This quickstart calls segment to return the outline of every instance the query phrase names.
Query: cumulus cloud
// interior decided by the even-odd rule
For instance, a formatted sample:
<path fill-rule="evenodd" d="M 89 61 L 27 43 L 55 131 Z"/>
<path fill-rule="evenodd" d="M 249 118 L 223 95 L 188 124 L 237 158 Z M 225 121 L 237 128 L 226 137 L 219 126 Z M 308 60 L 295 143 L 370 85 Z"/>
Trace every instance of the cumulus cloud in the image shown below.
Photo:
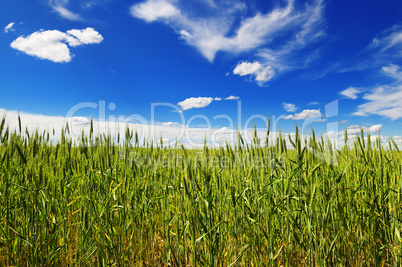
<path fill-rule="evenodd" d="M 13 22 L 9 23 L 4 29 L 4 32 L 7 33 L 10 31 L 13 31 L 14 30 L 13 27 L 15 24 L 15 22 Z"/>
<path fill-rule="evenodd" d="M 297 113 L 293 115 L 289 115 L 283 118 L 287 120 L 289 119 L 298 120 L 304 120 L 308 118 L 315 118 L 322 117 L 320 110 L 314 110 L 306 109 L 299 113 Z"/>
<path fill-rule="evenodd" d="M 190 97 L 176 104 L 182 108 L 182 110 L 186 110 L 194 108 L 201 108 L 205 107 L 209 105 L 214 101 L 222 101 L 222 98 L 218 97 Z M 236 100 L 240 99 L 240 97 L 231 95 L 231 96 L 224 98 L 224 100 Z"/>
<path fill-rule="evenodd" d="M 366 127 L 357 125 L 352 125 L 347 128 L 347 132 L 349 135 L 353 135 L 360 134 L 362 129 L 364 133 L 373 133 L 380 132 L 382 128 L 382 124 L 377 124 L 379 125 L 374 125 L 370 127 Z M 341 134 L 341 133 L 342 132 L 338 133 Z"/>
<path fill-rule="evenodd" d="M 290 112 L 294 112 L 298 109 L 297 108 L 294 104 L 288 103 L 283 102 L 282 105 L 283 103 L 283 107 L 285 111 Z"/>
<path fill-rule="evenodd" d="M 194 108 L 202 108 L 207 106 L 210 105 L 214 98 L 210 97 L 193 97 L 185 99 L 185 100 L 178 103 L 177 104 L 184 110 L 188 110 Z"/>
<path fill-rule="evenodd" d="M 25 53 L 29 55 L 59 63 L 70 62 L 72 58 L 72 54 L 70 52 L 69 46 L 73 47 L 85 44 L 99 44 L 104 39 L 99 33 L 92 28 L 87 28 L 83 30 L 71 30 L 66 33 L 57 30 L 37 31 L 26 37 L 22 35 L 12 42 L 10 46 L 15 49 Z"/>
<path fill-rule="evenodd" d="M 180 1 L 158 0 L 147 0 L 141 3 L 135 4 L 130 8 L 131 16 L 150 22 L 159 21 L 173 28 L 180 37 L 188 44 L 194 47 L 206 58 L 212 62 L 219 51 L 238 54 L 244 52 L 249 51 L 272 44 L 276 40 L 280 40 L 285 35 L 294 36 L 291 40 L 287 39 L 282 46 L 284 54 L 291 54 L 296 49 L 303 47 L 322 35 L 322 31 L 317 29 L 321 27 L 323 9 L 322 0 L 316 0 L 302 9 L 297 9 L 294 4 L 294 0 L 288 0 L 284 6 L 279 6 L 267 13 L 257 13 L 251 16 L 245 17 L 247 9 L 246 4 L 235 1 L 204 1 L 205 8 L 209 8 L 211 12 L 195 12 L 188 9 L 188 5 L 183 5 L 184 0 Z M 256 79 L 266 81 L 270 75 L 262 73 Z"/>
<path fill-rule="evenodd" d="M 242 76 L 251 75 L 255 81 L 261 84 L 262 84 L 272 79 L 275 74 L 275 72 L 272 68 L 271 66 L 265 66 L 256 61 L 254 62 L 242 62 L 237 65 L 233 71 L 233 74 L 238 74 L 236 75 Z"/>
<path fill-rule="evenodd" d="M 46 59 L 50 60 L 54 62 L 67 62 L 71 61 L 71 56 L 70 51 L 66 43 L 67 36 L 65 33 L 55 30 L 51 30 L 47 31 L 43 31 L 35 32 L 30 35 L 26 37 L 21 36 L 11 43 L 11 47 L 18 50 L 23 52 L 29 55 L 38 57 L 42 59 Z"/>
<path fill-rule="evenodd" d="M 142 19 L 148 22 L 152 22 L 160 19 L 164 19 L 179 15 L 180 11 L 174 6 L 167 1 L 163 0 L 150 0 L 133 6 L 130 9 L 131 15 L 138 18 Z"/>
<path fill-rule="evenodd" d="M 382 127 L 382 124 L 377 124 L 379 125 L 374 125 L 368 128 L 366 128 L 366 131 L 372 133 L 373 133 L 381 131 Z"/>
<path fill-rule="evenodd" d="M 67 35 L 68 34 L 75 37 L 79 40 L 79 44 L 77 45 L 86 44 L 98 44 L 103 41 L 104 38 L 96 31 L 92 28 L 88 27 L 90 28 L 82 29 L 83 30 L 74 29 L 67 31 Z"/>
<path fill-rule="evenodd" d="M 351 99 L 357 99 L 357 95 L 362 92 L 360 88 L 350 87 L 346 89 L 340 92 L 340 94 L 346 98 Z"/>

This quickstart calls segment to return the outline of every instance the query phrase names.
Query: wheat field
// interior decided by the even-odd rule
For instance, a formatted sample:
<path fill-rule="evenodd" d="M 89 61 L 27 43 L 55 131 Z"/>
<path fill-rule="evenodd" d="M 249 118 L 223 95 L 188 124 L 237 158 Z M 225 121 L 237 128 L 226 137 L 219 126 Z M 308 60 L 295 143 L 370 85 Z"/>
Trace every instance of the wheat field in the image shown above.
<path fill-rule="evenodd" d="M 58 142 L 51 142 L 52 132 L 30 133 L 21 127 L 13 132 L 7 128 L 4 117 L 0 126 L 0 266 L 104 266 L 108 265 L 125 266 L 398 266 L 402 264 L 402 194 L 402 155 L 396 143 L 390 140 L 385 147 L 379 137 L 374 142 L 362 132 L 351 145 L 347 143 L 338 151 L 321 137 L 317 138 L 313 135 L 307 140 L 302 140 L 297 128 L 295 138 L 281 136 L 273 143 L 263 145 L 256 134 L 251 144 L 244 143 L 240 134 L 237 146 L 224 145 L 220 148 L 187 149 L 179 145 L 167 146 L 162 143 L 143 143 L 136 134 L 127 130 L 125 136 L 118 140 L 106 135 L 94 136 L 92 129 L 88 134 L 83 133 L 78 142 L 67 137 L 68 124 L 63 130 Z"/>

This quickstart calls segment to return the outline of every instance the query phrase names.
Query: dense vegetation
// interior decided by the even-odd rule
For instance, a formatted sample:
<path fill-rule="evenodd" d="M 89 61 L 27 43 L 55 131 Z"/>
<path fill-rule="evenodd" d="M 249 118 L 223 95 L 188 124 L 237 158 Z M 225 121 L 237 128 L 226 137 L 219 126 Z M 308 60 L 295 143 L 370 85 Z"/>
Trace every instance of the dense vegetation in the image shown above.
<path fill-rule="evenodd" d="M 158 144 L 141 144 L 136 135 L 128 130 L 121 146 L 109 136 L 93 136 L 92 131 L 82 136 L 79 142 L 74 142 L 63 134 L 68 132 L 68 125 L 56 145 L 51 143 L 48 132 L 30 134 L 20 129 L 11 133 L 2 120 L 0 133 L 0 266 L 33 266 L 101 265 L 138 266 L 297 266 L 301 265 L 374 266 L 397 266 L 402 264 L 401 232 L 402 228 L 402 154 L 392 140 L 383 148 L 379 139 L 372 143 L 361 133 L 352 145 L 345 145 L 339 152 L 322 139 L 301 140 L 297 132 L 295 138 L 279 137 L 273 145 L 261 145 L 257 135 L 251 144 L 244 144 L 240 135 L 238 145 L 212 149 L 192 150 L 177 146 L 171 148 Z"/>

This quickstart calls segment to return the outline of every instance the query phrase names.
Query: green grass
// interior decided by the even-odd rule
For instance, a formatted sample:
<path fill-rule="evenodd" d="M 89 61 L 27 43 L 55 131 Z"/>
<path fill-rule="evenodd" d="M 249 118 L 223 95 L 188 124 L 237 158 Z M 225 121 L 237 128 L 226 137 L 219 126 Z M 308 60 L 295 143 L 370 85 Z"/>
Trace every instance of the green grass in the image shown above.
<path fill-rule="evenodd" d="M 385 150 L 378 139 L 372 145 L 361 136 L 351 145 L 345 145 L 339 152 L 331 148 L 330 144 L 317 140 L 313 136 L 305 143 L 298 134 L 291 140 L 280 137 L 269 147 L 261 146 L 257 135 L 252 144 L 243 144 L 241 139 L 235 147 L 228 146 L 218 149 L 187 150 L 181 147 L 165 147 L 161 144 L 139 146 L 140 140 L 131 132 L 127 131 L 124 144 L 119 145 L 109 136 L 93 136 L 92 132 L 82 136 L 80 142 L 75 144 L 63 134 L 57 144 L 52 144 L 49 137 L 52 133 L 23 134 L 22 128 L 11 133 L 2 121 L 0 133 L 0 266 L 71 266 L 75 265 L 164 266 L 351 266 L 400 266 L 402 262 L 401 234 L 402 228 L 402 154 L 392 140 Z M 286 141 L 292 142 L 292 147 L 286 147 Z M 325 161 L 316 155 L 325 155 Z"/>

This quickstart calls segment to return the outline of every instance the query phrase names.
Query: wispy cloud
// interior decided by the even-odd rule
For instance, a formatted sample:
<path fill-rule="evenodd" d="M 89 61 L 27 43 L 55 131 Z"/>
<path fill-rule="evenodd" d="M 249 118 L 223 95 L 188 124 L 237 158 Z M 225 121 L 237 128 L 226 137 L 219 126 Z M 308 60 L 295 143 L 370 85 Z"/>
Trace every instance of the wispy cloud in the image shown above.
<path fill-rule="evenodd" d="M 370 66 L 378 70 L 380 67 L 380 74 L 392 80 L 388 82 L 383 82 L 373 88 L 367 88 L 366 91 L 368 91 L 362 98 L 367 101 L 366 103 L 359 105 L 353 115 L 362 116 L 377 115 L 394 120 L 402 118 L 402 72 L 399 65 L 394 63 L 400 62 L 402 55 L 402 25 L 395 25 L 376 36 L 370 45 L 363 51 L 372 53 L 370 60 L 372 62 Z"/>
<path fill-rule="evenodd" d="M 392 71 L 392 63 L 398 63 L 402 57 L 402 25 L 395 25 L 387 29 L 376 36 L 370 44 L 359 53 L 359 55 L 364 57 L 362 61 L 357 63 L 357 65 L 350 67 L 352 71 L 353 70 L 362 70 L 371 69 L 376 71 L 379 67 L 383 66 L 390 65 L 391 68 L 388 70 Z M 344 70 L 348 72 L 348 67 Z M 385 72 L 388 68 L 386 67 Z"/>
<path fill-rule="evenodd" d="M 285 111 L 290 112 L 294 112 L 298 109 L 297 108 L 295 105 L 296 104 L 288 103 L 283 102 L 282 105 L 283 103 L 283 107 Z"/>
<path fill-rule="evenodd" d="M 331 72 L 346 72 L 353 71 L 372 70 L 375 77 L 380 78 L 375 87 L 361 88 L 351 87 L 339 93 L 348 99 L 357 99 L 359 94 L 366 92 L 361 98 L 367 102 L 357 106 L 357 110 L 351 115 L 362 116 L 378 115 L 393 120 L 402 118 L 402 73 L 401 68 L 398 64 L 402 58 L 402 25 L 396 25 L 388 29 L 377 35 L 370 44 L 357 55 L 356 63 L 346 67 L 344 65 L 337 63 L 329 69 L 324 71 L 323 76 Z"/>
<path fill-rule="evenodd" d="M 385 117 L 394 120 L 402 118 L 402 73 L 400 70 L 400 66 L 392 64 L 391 65 L 385 66 L 380 69 L 382 74 L 392 78 L 393 82 L 388 83 L 376 86 L 377 87 L 365 89 L 368 91 L 362 98 L 368 102 L 362 104 L 357 107 L 357 111 L 353 113 L 353 115 L 362 116 L 377 115 Z"/>
<path fill-rule="evenodd" d="M 327 68 L 323 70 L 318 74 L 311 77 L 313 80 L 321 78 L 332 73 L 344 73 L 356 71 L 373 71 L 377 72 L 378 68 L 387 65 L 398 64 L 402 58 L 402 24 L 398 25 L 395 25 L 375 36 L 370 44 L 365 47 L 362 47 L 361 51 L 357 53 L 350 59 L 343 59 L 343 61 L 335 62 Z"/>
<path fill-rule="evenodd" d="M 74 21 L 76 21 L 83 20 L 83 19 L 80 15 L 73 12 L 68 9 L 67 6 L 69 2 L 69 0 L 49 0 L 49 4 L 52 9 L 62 17 L 69 20 Z"/>
<path fill-rule="evenodd" d="M 80 7 L 85 11 L 90 9 L 96 6 L 104 6 L 110 2 L 114 1 L 112 0 L 91 0 L 83 1 L 81 0 L 80 3 Z"/>
<path fill-rule="evenodd" d="M 325 7 L 322 0 L 318 0 L 306 5 L 306 10 L 292 10 L 299 15 L 298 25 L 292 28 L 291 32 L 294 38 L 286 39 L 283 44 L 275 47 L 263 47 L 258 51 L 257 55 L 263 63 L 270 66 L 274 69 L 281 71 L 303 68 L 307 66 L 316 56 L 316 50 L 309 52 L 305 50 L 301 57 L 301 51 L 306 49 L 310 45 L 326 36 L 325 31 L 324 9 Z M 287 30 L 286 28 L 281 30 Z"/>
<path fill-rule="evenodd" d="M 7 33 L 10 31 L 14 31 L 13 27 L 15 24 L 15 22 L 13 22 L 9 23 L 4 29 L 4 32 Z"/>
<path fill-rule="evenodd" d="M 368 49 L 380 49 L 380 52 L 384 52 L 393 48 L 397 48 L 397 49 L 401 48 L 402 44 L 402 26 L 400 25 L 396 25 L 384 31 L 374 38 L 372 42 L 368 47 Z M 398 54 L 400 57 L 402 53 L 400 50 Z"/>
<path fill-rule="evenodd" d="M 401 81 L 402 81 L 402 71 L 400 71 L 400 66 L 394 64 L 390 64 L 387 66 L 385 66 L 381 68 L 382 71 L 385 75 L 390 77 L 396 80 Z"/>
<path fill-rule="evenodd" d="M 362 92 L 360 88 L 350 87 L 340 92 L 339 94 L 349 99 L 353 99 L 353 100 L 358 98 L 358 94 L 360 94 Z"/>
<path fill-rule="evenodd" d="M 173 28 L 180 37 L 188 44 L 195 47 L 205 58 L 212 62 L 219 51 L 235 54 L 256 50 L 254 62 L 241 62 L 232 73 L 243 76 L 252 75 L 253 79 L 261 85 L 270 80 L 277 71 L 294 68 L 300 65 L 300 58 L 296 60 L 295 52 L 305 47 L 323 35 L 322 27 L 323 21 L 323 0 L 314 1 L 303 9 L 297 9 L 293 0 L 288 0 L 284 6 L 280 6 L 266 13 L 257 13 L 249 17 L 245 17 L 247 6 L 237 1 L 206 1 L 204 5 L 212 10 L 203 16 L 184 8 L 180 1 L 158 0 L 148 0 L 141 3 L 136 4 L 131 7 L 131 15 L 147 22 L 159 21 Z M 283 36 L 294 36 L 289 38 Z"/>
<path fill-rule="evenodd" d="M 297 113 L 293 115 L 289 115 L 283 118 L 286 120 L 290 119 L 295 120 L 304 120 L 308 118 L 315 118 L 322 117 L 320 110 L 314 110 L 306 109 L 299 113 Z"/>
<path fill-rule="evenodd" d="M 370 92 L 364 95 L 363 99 L 368 101 L 366 103 L 362 104 L 357 107 L 357 111 L 353 113 L 353 115 L 362 116 L 377 115 L 389 118 L 392 120 L 402 118 L 402 84 L 397 84 L 395 85 L 384 85 L 377 87 Z"/>
<path fill-rule="evenodd" d="M 11 47 L 32 56 L 52 61 L 57 63 L 70 62 L 72 58 L 69 46 L 73 47 L 85 44 L 99 44 L 104 39 L 99 33 L 92 28 L 91 27 L 81 30 L 74 29 L 70 30 L 65 33 L 57 30 L 37 31 L 26 37 L 22 36 L 19 37 L 11 43 Z"/>

